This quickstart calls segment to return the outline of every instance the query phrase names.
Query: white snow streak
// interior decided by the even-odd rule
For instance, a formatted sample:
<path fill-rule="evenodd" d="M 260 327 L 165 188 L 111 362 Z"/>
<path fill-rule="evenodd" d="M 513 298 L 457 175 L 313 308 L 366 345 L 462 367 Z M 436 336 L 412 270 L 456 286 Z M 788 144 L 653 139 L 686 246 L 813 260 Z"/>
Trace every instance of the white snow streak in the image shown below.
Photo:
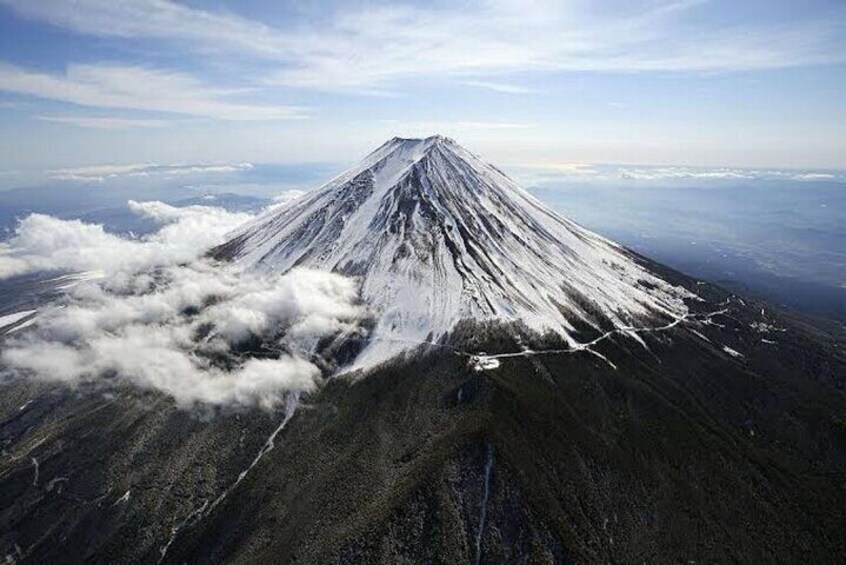
<path fill-rule="evenodd" d="M 487 509 L 490 493 L 490 479 L 493 466 L 493 446 L 488 444 L 486 450 L 486 457 L 484 475 L 483 492 L 483 496 L 480 507 L 479 524 L 475 542 L 476 553 L 474 561 L 475 565 L 479 565 L 482 554 L 482 542 L 487 514 Z"/>
<path fill-rule="evenodd" d="M 37 310 L 26 310 L 0 317 L 0 331 L 9 330 L 6 329 L 26 319 L 27 318 L 36 314 Z"/>
<path fill-rule="evenodd" d="M 268 437 L 260 450 L 247 468 L 240 472 L 236 480 L 228 487 L 212 502 L 206 501 L 198 508 L 193 511 L 183 520 L 171 529 L 171 534 L 166 544 L 160 550 L 160 556 L 159 563 L 163 562 L 171 546 L 181 531 L 188 527 L 192 527 L 201 521 L 213 511 L 248 475 L 267 454 L 275 448 L 275 441 L 277 436 L 287 425 L 293 416 L 299 403 L 299 393 L 294 392 L 287 395 L 285 399 L 285 414 L 283 419 Z"/>
<path fill-rule="evenodd" d="M 36 457 L 32 457 L 31 460 L 33 467 L 34 471 L 34 475 L 33 479 L 32 486 L 37 486 L 39 477 L 39 462 Z"/>
<path fill-rule="evenodd" d="M 744 356 L 743 354 L 727 346 L 723 345 L 722 347 L 723 351 L 736 358 L 743 358 Z"/>

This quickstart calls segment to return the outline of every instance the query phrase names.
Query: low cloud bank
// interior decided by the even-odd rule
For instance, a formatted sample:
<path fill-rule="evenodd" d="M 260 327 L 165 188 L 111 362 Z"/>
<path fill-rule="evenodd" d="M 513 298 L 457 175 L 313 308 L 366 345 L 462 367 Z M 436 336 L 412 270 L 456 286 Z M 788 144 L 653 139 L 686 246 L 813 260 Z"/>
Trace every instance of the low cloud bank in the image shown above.
<path fill-rule="evenodd" d="M 596 164 L 556 162 L 514 164 L 517 176 L 528 183 L 541 183 L 550 181 L 565 180 L 618 182 L 622 180 L 652 182 L 699 181 L 771 181 L 794 182 L 846 182 L 846 174 L 842 171 L 826 170 L 754 169 L 750 168 L 724 167 L 647 166 L 634 167 L 610 164 Z"/>
<path fill-rule="evenodd" d="M 61 220 L 44 214 L 33 214 L 20 221 L 12 237 L 0 247 L 0 279 L 27 273 L 48 270 L 79 271 L 97 270 L 108 276 L 123 277 L 159 267 L 192 261 L 211 246 L 223 241 L 226 233 L 252 218 L 250 214 L 230 212 L 220 208 L 201 206 L 178 208 L 159 202 L 140 202 L 129 201 L 130 209 L 139 214 L 152 218 L 162 226 L 158 231 L 141 239 L 128 239 L 106 232 L 101 225 L 84 223 L 78 220 Z"/>
<path fill-rule="evenodd" d="M 130 208 L 161 223 L 160 231 L 139 240 L 126 239 L 105 232 L 100 226 L 35 214 L 23 220 L 0 256 L 0 275 L 47 269 L 102 272 L 104 277 L 76 284 L 61 300 L 40 310 L 33 327 L 5 341 L 0 357 L 5 370 L 23 376 L 72 384 L 120 381 L 167 393 L 182 407 L 196 403 L 272 407 L 288 392 L 312 390 L 321 372 L 310 358 L 320 339 L 343 332 L 356 332 L 364 311 L 357 303 L 357 286 L 353 280 L 330 273 L 301 269 L 276 277 L 257 276 L 201 258 L 204 250 L 224 240 L 224 234 L 251 216 L 208 207 L 175 208 L 158 202 L 130 203 Z"/>

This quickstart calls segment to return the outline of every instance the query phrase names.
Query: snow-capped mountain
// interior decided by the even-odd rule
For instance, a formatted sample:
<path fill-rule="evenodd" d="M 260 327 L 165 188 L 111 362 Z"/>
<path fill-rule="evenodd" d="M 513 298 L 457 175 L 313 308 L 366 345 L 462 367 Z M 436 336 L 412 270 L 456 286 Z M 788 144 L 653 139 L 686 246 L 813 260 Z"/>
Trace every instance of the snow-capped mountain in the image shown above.
<path fill-rule="evenodd" d="M 244 226 L 212 255 L 237 262 L 224 268 L 226 285 L 185 273 L 186 285 L 164 297 L 147 286 L 116 307 L 92 286 L 79 291 L 98 306 L 88 314 L 69 301 L 63 308 L 77 323 L 51 323 L 71 344 L 30 347 L 31 364 L 53 372 L 50 381 L 4 374 L 0 382 L 0 551 L 9 563 L 67 563 L 82 555 L 96 562 L 197 563 L 570 563 L 667 561 L 843 563 L 846 550 L 846 498 L 842 480 L 846 457 L 842 415 L 846 412 L 846 351 L 841 329 L 796 318 L 752 297 L 742 297 L 649 261 L 553 213 L 493 167 L 443 137 L 420 140 L 392 140 L 330 184 Z M 237 328 L 265 328 L 258 302 L 289 313 L 288 301 L 329 301 L 310 292 L 274 294 L 285 282 L 232 276 L 242 269 L 285 271 L 301 265 L 356 275 L 377 323 L 368 336 L 346 334 L 316 348 L 309 389 L 298 378 L 263 408 L 201 406 L 197 414 L 174 402 L 176 394 L 134 385 L 136 365 L 178 388 L 202 386 L 215 399 L 226 386 L 242 397 L 253 383 L 291 381 L 284 338 L 272 328 L 229 348 L 214 335 L 229 317 Z M 570 347 L 526 335 L 522 328 L 460 327 L 442 345 L 404 358 L 398 352 L 443 334 L 463 318 L 519 320 L 536 329 L 552 328 L 570 340 Z M 103 327 L 89 343 L 119 359 L 99 380 L 67 387 L 69 366 L 86 362 L 74 328 Z M 22 305 L 69 282 L 51 275 L 47 286 L 26 277 L 0 286 L 0 294 Z M 22 307 L 2 321 L 0 346 L 41 330 Z M 368 367 L 367 378 L 316 378 L 346 362 L 364 345 L 352 367 Z M 123 319 L 144 320 L 133 333 L 114 331 Z M 214 368 L 198 373 L 177 349 Z M 297 290 L 326 280 L 326 276 L 299 277 Z M 239 282 L 250 300 L 230 299 Z M 374 367 L 373 362 L 395 356 L 394 363 Z M 317 316 L 317 326 L 333 326 L 332 320 Z M 282 314 L 267 323 L 286 325 Z"/>
<path fill-rule="evenodd" d="M 214 256 L 235 261 L 247 268 L 279 273 L 300 266 L 330 270 L 359 278 L 362 298 L 375 312 L 378 320 L 370 344 L 358 359 L 360 364 L 383 360 L 414 343 L 438 338 L 462 319 L 520 320 L 534 330 L 556 330 L 571 344 L 578 343 L 576 328 L 590 326 L 607 331 L 611 326 L 624 330 L 654 318 L 677 318 L 687 312 L 682 299 L 691 295 L 650 272 L 628 250 L 562 217 L 540 202 L 495 167 L 443 136 L 420 139 L 392 138 L 352 168 L 319 189 L 240 228 L 227 243 L 213 250 Z"/>

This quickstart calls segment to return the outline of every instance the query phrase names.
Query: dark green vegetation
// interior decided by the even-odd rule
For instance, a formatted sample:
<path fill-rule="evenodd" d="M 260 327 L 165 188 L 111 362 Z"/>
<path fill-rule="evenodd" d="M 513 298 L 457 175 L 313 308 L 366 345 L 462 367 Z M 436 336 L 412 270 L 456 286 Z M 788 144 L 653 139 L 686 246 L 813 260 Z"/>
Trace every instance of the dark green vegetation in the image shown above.
<path fill-rule="evenodd" d="M 209 507 L 246 469 L 285 414 L 258 411 L 205 413 L 178 411 L 167 398 L 124 388 L 72 391 L 28 383 L 6 383 L 0 395 L 0 435 L 4 451 L 0 469 L 0 548 L 15 562 L 157 562 L 176 528 L 165 562 L 395 563 L 400 562 L 486 563 L 651 562 L 792 562 L 843 563 L 846 552 L 846 340 L 798 321 L 786 319 L 763 305 L 735 298 L 707 325 L 684 324 L 663 332 L 641 334 L 649 349 L 628 338 L 613 336 L 594 347 L 618 368 L 587 352 L 505 358 L 497 370 L 473 372 L 466 357 L 434 347 L 361 378 L 335 378 L 302 400 L 292 419 L 276 438 L 276 445 L 217 506 Z M 519 351 L 514 328 L 461 326 L 449 344 L 466 351 Z M 707 302 L 691 305 L 701 312 L 717 312 L 728 297 L 723 291 L 663 271 L 662 275 L 695 289 Z"/>

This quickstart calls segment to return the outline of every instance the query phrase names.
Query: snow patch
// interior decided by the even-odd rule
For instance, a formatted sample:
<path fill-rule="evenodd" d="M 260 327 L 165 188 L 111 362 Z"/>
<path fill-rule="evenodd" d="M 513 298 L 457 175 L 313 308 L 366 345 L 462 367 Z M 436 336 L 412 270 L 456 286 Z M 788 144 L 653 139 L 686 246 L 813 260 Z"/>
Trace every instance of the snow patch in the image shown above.
<path fill-rule="evenodd" d="M 723 344 L 722 349 L 722 350 L 733 357 L 738 358 L 743 358 L 744 356 L 743 354 Z"/>
<path fill-rule="evenodd" d="M 0 317 L 0 331 L 1 331 L 24 320 L 28 317 L 32 316 L 36 314 L 37 310 L 26 310 L 11 314 Z"/>

